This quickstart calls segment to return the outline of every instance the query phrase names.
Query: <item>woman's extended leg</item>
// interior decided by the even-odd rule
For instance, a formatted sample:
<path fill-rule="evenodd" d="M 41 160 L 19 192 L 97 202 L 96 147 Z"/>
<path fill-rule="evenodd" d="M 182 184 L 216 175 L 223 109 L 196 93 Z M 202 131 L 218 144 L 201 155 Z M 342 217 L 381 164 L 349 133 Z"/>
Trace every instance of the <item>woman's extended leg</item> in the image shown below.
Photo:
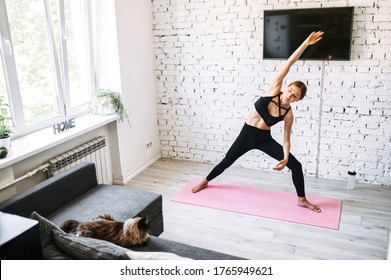
<path fill-rule="evenodd" d="M 252 149 L 249 135 L 247 135 L 243 129 L 230 148 L 224 158 L 219 164 L 215 166 L 205 179 L 199 184 L 192 189 L 192 192 L 195 193 L 207 187 L 208 182 L 212 180 L 218 176 L 222 173 L 229 167 L 240 157 L 247 152 Z"/>
<path fill-rule="evenodd" d="M 306 199 L 305 192 L 305 188 L 303 172 L 301 164 L 290 152 L 288 162 L 286 166 L 291 170 L 292 176 L 292 180 L 295 187 L 298 198 L 298 206 L 306 207 L 312 210 L 317 212 L 321 212 L 320 208 L 316 205 L 312 204 Z M 283 147 L 271 137 L 268 141 L 264 141 L 258 145 L 257 149 L 261 150 L 270 156 L 279 161 L 284 158 Z"/>

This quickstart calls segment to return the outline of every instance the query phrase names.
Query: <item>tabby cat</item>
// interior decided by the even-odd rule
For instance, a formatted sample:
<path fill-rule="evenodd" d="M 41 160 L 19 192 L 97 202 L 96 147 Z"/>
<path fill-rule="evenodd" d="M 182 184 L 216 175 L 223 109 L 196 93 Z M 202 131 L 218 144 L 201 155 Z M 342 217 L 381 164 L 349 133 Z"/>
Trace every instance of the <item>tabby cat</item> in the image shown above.
<path fill-rule="evenodd" d="M 137 245 L 141 245 L 146 242 L 149 236 L 150 224 L 145 217 L 135 217 L 122 222 L 116 220 L 110 215 L 101 215 L 95 220 L 88 222 L 80 222 L 76 220 L 67 220 L 61 225 L 61 229 L 68 233 L 74 233 L 79 236 L 89 237 L 108 241 L 123 247 L 128 247 Z"/>

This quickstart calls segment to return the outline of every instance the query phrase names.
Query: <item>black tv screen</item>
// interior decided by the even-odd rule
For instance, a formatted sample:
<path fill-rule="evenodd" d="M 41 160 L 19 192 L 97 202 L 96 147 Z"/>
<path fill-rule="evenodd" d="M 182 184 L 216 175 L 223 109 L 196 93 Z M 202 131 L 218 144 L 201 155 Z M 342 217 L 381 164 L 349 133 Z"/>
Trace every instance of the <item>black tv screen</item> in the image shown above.
<path fill-rule="evenodd" d="M 337 8 L 320 8 L 302 9 L 280 10 L 264 10 L 264 34 L 263 59 L 287 59 L 307 37 L 313 31 L 324 31 L 323 39 L 316 44 L 308 47 L 299 59 L 312 60 L 350 60 L 353 14 L 353 7 L 341 7 Z"/>

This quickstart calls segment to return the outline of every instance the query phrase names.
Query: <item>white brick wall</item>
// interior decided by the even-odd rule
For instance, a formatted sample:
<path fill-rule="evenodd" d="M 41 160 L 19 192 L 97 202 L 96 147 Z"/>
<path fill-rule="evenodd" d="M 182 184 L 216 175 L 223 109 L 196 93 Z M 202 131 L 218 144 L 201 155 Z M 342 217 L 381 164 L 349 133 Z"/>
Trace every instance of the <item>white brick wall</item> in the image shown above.
<path fill-rule="evenodd" d="M 391 185 L 391 21 L 391 0 L 348 0 L 344 1 L 302 0 L 153 0 L 153 16 L 158 98 L 158 117 L 163 157 L 175 158 L 216 163 L 220 161 L 241 129 L 250 106 L 268 85 L 282 61 L 262 60 L 263 26 L 263 10 L 268 9 L 350 6 L 355 7 L 351 61 L 338 62 L 298 61 L 292 68 L 285 81 L 306 80 L 310 89 L 304 101 L 292 105 L 295 115 L 292 139 L 292 152 L 302 163 L 306 174 L 326 178 L 345 179 L 351 166 L 355 169 L 361 182 Z M 270 169 L 276 162 L 258 151 L 254 151 L 241 158 L 236 165 L 252 168 Z M 282 122 L 272 129 L 273 136 L 281 143 L 282 139 Z"/>

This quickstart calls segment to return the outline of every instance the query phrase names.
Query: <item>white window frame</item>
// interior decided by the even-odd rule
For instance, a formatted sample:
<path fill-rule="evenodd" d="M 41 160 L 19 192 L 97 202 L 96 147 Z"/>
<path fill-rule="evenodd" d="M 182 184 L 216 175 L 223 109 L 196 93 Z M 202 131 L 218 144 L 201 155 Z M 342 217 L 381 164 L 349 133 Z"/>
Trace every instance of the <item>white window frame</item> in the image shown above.
<path fill-rule="evenodd" d="M 64 14 L 64 4 L 63 0 L 56 0 L 60 13 L 60 36 L 61 40 L 60 45 L 60 56 L 57 54 L 53 23 L 51 16 L 51 6 L 48 0 L 43 0 L 48 35 L 51 60 L 54 69 L 54 75 L 58 108 L 59 114 L 46 120 L 33 125 L 26 126 L 25 122 L 16 66 L 14 55 L 12 42 L 7 13 L 5 0 L 0 0 L 0 52 L 3 63 L 6 86 L 9 101 L 14 125 L 12 137 L 16 138 L 27 134 L 50 126 L 63 120 L 68 118 L 82 115 L 88 113 L 88 103 L 77 107 L 71 108 L 69 88 L 69 82 L 67 58 L 65 17 Z M 95 85 L 93 63 L 92 26 L 91 7 L 90 0 L 79 0 L 83 3 L 86 14 L 85 21 L 88 35 L 87 42 L 87 47 L 89 70 L 89 76 L 90 84 L 88 85 L 91 96 L 95 91 Z"/>
<path fill-rule="evenodd" d="M 65 106 L 65 115 L 69 115 L 73 116 L 78 115 L 85 113 L 88 109 L 88 104 L 83 105 L 76 107 L 71 107 L 71 100 L 70 100 L 68 67 L 67 48 L 67 33 L 65 24 L 64 5 L 63 0 L 57 0 L 57 3 L 60 7 L 59 11 L 61 12 L 60 19 L 61 41 L 60 45 L 61 55 L 60 59 L 62 67 L 63 87 L 63 98 Z M 93 53 L 93 48 L 92 25 L 91 4 L 91 0 L 85 0 L 80 2 L 86 12 L 85 16 L 84 23 L 87 29 L 87 36 L 86 41 L 88 45 L 87 48 L 87 59 L 88 63 L 89 79 L 90 83 L 88 86 L 90 92 L 92 93 L 96 91 L 95 84 L 95 79 Z"/>

